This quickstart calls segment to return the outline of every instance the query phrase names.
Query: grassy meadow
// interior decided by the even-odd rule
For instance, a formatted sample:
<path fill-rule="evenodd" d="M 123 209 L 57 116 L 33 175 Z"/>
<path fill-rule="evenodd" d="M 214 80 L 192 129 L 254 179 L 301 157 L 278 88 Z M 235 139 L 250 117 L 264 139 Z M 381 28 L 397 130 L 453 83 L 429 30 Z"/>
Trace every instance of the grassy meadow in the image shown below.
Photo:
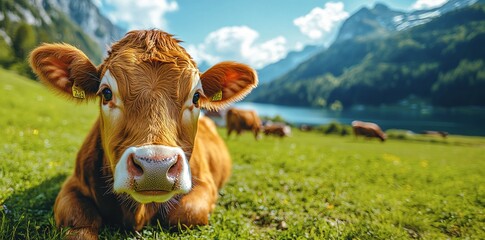
<path fill-rule="evenodd" d="M 221 192 L 217 207 L 210 219 L 211 225 L 172 233 L 157 226 L 150 226 L 139 232 L 125 232 L 105 227 L 101 233 L 101 239 L 163 239 L 167 238 L 188 239 L 448 239 L 452 238 L 485 239 L 485 138 L 475 137 L 450 136 L 445 140 L 432 138 L 390 139 L 384 143 L 374 140 L 367 140 L 310 132 L 300 132 L 294 128 L 292 137 L 281 139 L 268 136 L 256 142 L 249 133 L 226 139 L 233 159 L 233 173 L 231 179 Z M 66 231 L 55 229 L 52 210 L 55 198 L 63 181 L 73 170 L 75 154 L 98 114 L 96 104 L 76 104 L 60 98 L 36 82 L 0 69 L 0 239 L 60 239 Z M 225 137 L 225 129 L 220 129 L 221 134 Z"/>

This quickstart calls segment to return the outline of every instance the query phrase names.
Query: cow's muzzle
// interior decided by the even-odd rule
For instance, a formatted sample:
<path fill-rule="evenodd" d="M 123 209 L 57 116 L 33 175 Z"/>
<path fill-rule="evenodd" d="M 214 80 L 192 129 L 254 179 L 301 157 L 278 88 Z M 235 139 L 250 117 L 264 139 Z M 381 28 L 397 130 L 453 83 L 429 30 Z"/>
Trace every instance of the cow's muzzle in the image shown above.
<path fill-rule="evenodd" d="M 134 184 L 133 185 L 134 190 L 138 192 L 145 191 L 172 191 L 176 182 L 177 178 L 180 174 L 182 169 L 183 161 L 179 155 L 167 156 L 155 156 L 149 157 L 139 156 L 135 154 L 131 154 L 128 158 L 127 167 L 128 171 L 133 177 Z"/>
<path fill-rule="evenodd" d="M 163 202 L 167 201 L 176 194 L 181 194 L 188 193 L 192 187 L 191 176 L 188 161 L 182 149 L 178 147 L 171 147 L 159 145 L 147 145 L 139 147 L 129 147 L 123 154 L 116 166 L 114 177 L 114 191 L 120 193 L 125 193 L 129 194 L 136 200 L 142 203 L 153 202 Z"/>

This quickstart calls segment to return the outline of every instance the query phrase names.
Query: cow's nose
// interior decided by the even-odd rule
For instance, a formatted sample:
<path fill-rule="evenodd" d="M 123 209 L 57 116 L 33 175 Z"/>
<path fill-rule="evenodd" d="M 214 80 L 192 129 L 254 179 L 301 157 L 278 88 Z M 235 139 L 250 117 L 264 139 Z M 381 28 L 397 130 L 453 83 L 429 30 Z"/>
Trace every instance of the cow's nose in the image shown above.
<path fill-rule="evenodd" d="M 129 156 L 127 165 L 129 173 L 133 176 L 134 183 L 133 187 L 135 191 L 172 191 L 178 176 L 182 170 L 182 158 L 177 154 L 172 156 L 152 157 L 147 157 L 139 156 L 134 153 Z"/>

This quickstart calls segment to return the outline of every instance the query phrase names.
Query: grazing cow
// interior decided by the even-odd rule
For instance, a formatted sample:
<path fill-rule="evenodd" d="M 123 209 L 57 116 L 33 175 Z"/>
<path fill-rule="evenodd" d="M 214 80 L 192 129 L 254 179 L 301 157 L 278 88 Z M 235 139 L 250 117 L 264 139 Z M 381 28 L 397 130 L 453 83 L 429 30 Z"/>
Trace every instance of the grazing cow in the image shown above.
<path fill-rule="evenodd" d="M 215 207 L 219 189 L 229 178 L 231 163 L 228 151 L 210 119 L 199 118 L 200 108 L 216 110 L 246 96 L 257 84 L 256 71 L 245 65 L 233 62 L 221 62 L 200 75 L 194 61 L 170 34 L 157 30 L 131 31 L 122 39 L 114 44 L 102 64 L 96 68 L 81 50 L 66 44 L 45 44 L 32 51 L 29 62 L 42 83 L 68 98 L 83 101 L 99 98 L 100 115 L 78 152 L 74 172 L 63 185 L 54 205 L 54 218 L 58 227 L 70 227 L 69 237 L 83 239 L 97 239 L 98 229 L 104 225 L 113 225 L 132 230 L 140 230 L 144 225 L 158 221 L 165 226 L 191 226 L 208 224 L 208 217 Z"/>
<path fill-rule="evenodd" d="M 308 132 L 313 130 L 314 127 L 310 125 L 305 124 L 301 124 L 303 125 L 300 125 L 299 130 L 300 128 L 300 131 L 304 132 Z"/>
<path fill-rule="evenodd" d="M 271 135 L 273 135 L 281 137 L 290 136 L 291 134 L 291 127 L 283 123 L 268 123 L 263 127 L 263 131 L 266 136 Z"/>
<path fill-rule="evenodd" d="M 227 134 L 228 138 L 234 129 L 239 136 L 243 130 L 247 130 L 252 131 L 256 140 L 260 138 L 260 132 L 262 128 L 262 124 L 260 119 L 256 111 L 252 110 L 246 110 L 240 109 L 232 108 L 227 111 L 226 116 L 226 120 Z"/>
<path fill-rule="evenodd" d="M 370 138 L 374 137 L 379 138 L 382 142 L 386 140 L 387 136 L 386 135 L 377 124 L 368 122 L 356 121 L 354 121 L 351 123 L 355 137 L 358 137 L 359 135 Z"/>
<path fill-rule="evenodd" d="M 446 139 L 449 134 L 448 132 L 442 131 L 425 131 L 421 132 L 423 135 L 432 136 L 438 136 L 443 138 Z"/>

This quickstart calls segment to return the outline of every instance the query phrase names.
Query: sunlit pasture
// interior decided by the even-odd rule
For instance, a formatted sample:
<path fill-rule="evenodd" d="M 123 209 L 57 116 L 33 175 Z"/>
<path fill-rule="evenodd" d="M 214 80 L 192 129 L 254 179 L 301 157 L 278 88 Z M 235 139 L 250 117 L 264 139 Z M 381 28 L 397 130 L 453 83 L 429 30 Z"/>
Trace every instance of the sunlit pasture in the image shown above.
<path fill-rule="evenodd" d="M 293 136 L 286 138 L 266 137 L 256 142 L 250 133 L 228 139 L 222 127 L 219 132 L 225 138 L 233 159 L 233 171 L 231 179 L 221 192 L 216 211 L 210 216 L 210 225 L 189 230 L 172 231 L 153 225 L 139 232 L 126 232 L 110 227 L 102 228 L 101 239 L 162 239 L 170 237 L 181 239 L 405 239 L 419 238 L 432 239 L 465 238 L 476 239 L 485 238 L 485 138 L 475 137 L 451 136 L 447 139 L 390 139 L 383 143 L 376 140 L 355 139 L 351 136 L 324 135 L 318 132 L 303 132 L 293 129 Z M 52 210 L 55 198 L 65 178 L 72 173 L 76 152 L 96 118 L 98 109 L 95 103 L 77 104 L 61 98 L 38 83 L 4 70 L 0 71 L 0 239 L 58 239 L 66 232 L 55 228 Z"/>

